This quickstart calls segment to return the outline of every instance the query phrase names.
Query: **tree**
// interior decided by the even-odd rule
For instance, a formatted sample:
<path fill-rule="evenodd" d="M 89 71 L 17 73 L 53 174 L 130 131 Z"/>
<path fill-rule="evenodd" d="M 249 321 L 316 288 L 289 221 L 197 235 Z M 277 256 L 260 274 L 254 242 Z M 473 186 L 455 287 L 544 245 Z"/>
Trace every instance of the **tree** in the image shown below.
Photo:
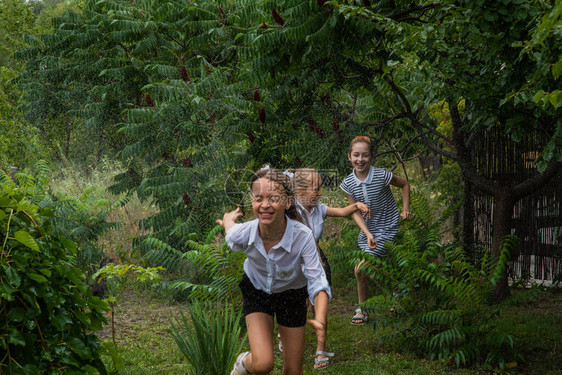
<path fill-rule="evenodd" d="M 560 44 L 555 42 L 557 13 L 550 2 L 514 0 L 490 4 L 482 0 L 404 2 L 400 1 L 276 1 L 250 2 L 244 1 L 162 2 L 111 0 L 98 2 L 86 1 L 83 16 L 68 13 L 56 22 L 53 35 L 47 35 L 28 53 L 33 85 L 41 81 L 40 64 L 55 64 L 52 72 L 65 79 L 65 87 L 88 95 L 67 106 L 91 109 L 86 123 L 107 131 L 107 123 L 127 137 L 121 154 L 130 167 L 119 176 L 114 191 L 134 191 L 157 204 L 161 212 L 144 223 L 177 248 L 188 233 L 207 229 L 212 222 L 211 211 L 243 201 L 243 191 L 229 196 L 229 181 L 243 179 L 240 168 L 255 169 L 267 161 L 279 167 L 307 165 L 344 170 L 347 143 L 356 134 L 367 134 L 376 140 L 378 164 L 392 167 L 429 149 L 459 163 L 467 189 L 476 189 L 506 201 L 498 202 L 497 223 L 492 251 L 497 257 L 512 203 L 553 176 L 559 168 L 561 127 L 556 84 L 550 76 L 559 77 Z M 503 137 L 517 141 L 534 132 L 546 133 L 551 139 L 537 151 L 542 153 L 539 174 L 510 188 L 481 173 L 473 159 L 476 143 L 494 127 L 499 128 Z M 430 107 L 445 100 L 452 125 L 450 133 L 444 132 L 430 115 Z M 495 295 L 500 300 L 505 293 L 505 287 Z M 530 92 L 531 87 L 540 87 L 542 91 Z M 507 286 L 505 277 L 499 285 Z M 545 50 L 537 56 L 535 49 Z"/>
<path fill-rule="evenodd" d="M 459 163 L 468 193 L 472 189 L 494 197 L 495 203 L 492 253 L 497 260 L 502 239 L 511 232 L 511 215 L 514 203 L 551 180 L 560 171 L 562 126 L 556 80 L 560 74 L 560 43 L 555 42 L 559 10 L 552 2 L 514 0 L 497 3 L 478 1 L 443 2 L 421 1 L 416 4 L 390 1 L 375 4 L 351 2 L 309 2 L 296 5 L 290 2 L 275 2 L 275 22 L 279 25 L 262 36 L 254 35 L 254 58 L 261 63 L 262 74 L 272 77 L 273 87 L 279 84 L 277 103 L 286 101 L 292 109 L 302 109 L 301 119 L 334 98 L 339 106 L 325 106 L 346 122 L 349 130 L 362 129 L 361 133 L 380 134 L 380 140 L 390 136 L 406 150 L 420 139 L 430 150 Z M 537 140 L 534 151 L 540 154 L 537 172 L 528 178 L 507 184 L 496 176 L 491 176 L 483 163 L 474 157 L 479 142 L 492 133 L 492 129 L 499 129 L 498 137 L 517 142 L 538 133 L 547 141 Z M 431 105 L 442 100 L 447 102 L 452 124 L 451 133 L 443 133 L 427 112 Z M 491 295 L 493 301 L 502 300 L 508 294 L 506 273 Z M 381 105 L 381 112 L 389 114 L 374 121 L 364 121 L 374 114 L 357 107 L 356 103 L 366 103 L 373 109 Z M 322 139 L 326 139 L 327 129 L 309 120 L 310 128 Z M 311 152 L 321 162 L 326 154 L 322 147 L 314 147 L 319 153 Z M 368 96 L 378 88 L 377 98 Z M 290 122 L 299 117 L 292 112 Z M 458 105 L 465 102 L 462 112 Z M 274 3 L 264 3 L 265 9 Z M 490 155 L 491 160 L 501 155 Z"/>
<path fill-rule="evenodd" d="M 16 69 L 20 66 L 13 58 L 13 53 L 17 50 L 23 48 L 25 44 L 23 36 L 25 34 L 32 33 L 34 30 L 35 17 L 30 6 L 25 1 L 19 0 L 7 0 L 0 3 L 0 66 L 5 66 L 11 69 Z"/>
<path fill-rule="evenodd" d="M 30 7 L 25 1 L 15 0 L 8 0 L 0 2 L 0 167 L 5 168 L 11 166 L 16 166 L 21 169 L 33 165 L 43 151 L 34 128 L 25 122 L 21 113 L 17 107 L 21 104 L 20 97 L 21 93 L 14 81 L 23 68 L 14 57 L 14 53 L 25 46 L 24 34 L 35 32 L 35 17 Z"/>
<path fill-rule="evenodd" d="M 434 127 L 422 121 L 416 116 L 411 116 L 411 123 L 420 133 L 430 131 L 430 135 L 422 137 L 426 145 L 433 150 L 458 162 L 467 188 L 489 195 L 495 199 L 494 222 L 491 254 L 497 259 L 502 241 L 511 233 L 511 220 L 514 204 L 553 179 L 560 170 L 562 158 L 560 147 L 562 130 L 561 112 L 556 99 L 545 103 L 535 99 L 535 87 L 555 93 L 557 75 L 544 74 L 544 67 L 552 66 L 562 51 L 560 44 L 550 39 L 539 45 L 533 38 L 541 27 L 541 19 L 549 19 L 555 11 L 550 3 L 539 1 L 513 1 L 493 3 L 478 1 L 463 1 L 443 8 L 447 12 L 439 14 L 438 23 L 429 22 L 419 29 L 424 37 L 418 46 L 413 46 L 430 84 L 426 104 L 438 98 L 446 98 L 451 116 L 452 131 L 450 135 L 436 132 Z M 495 142 L 521 142 L 527 138 L 536 137 L 535 152 L 540 153 L 537 172 L 525 178 L 507 180 L 501 176 L 491 174 L 491 167 L 476 158 L 477 149 L 482 146 L 482 141 L 497 129 Z M 506 272 L 490 295 L 492 301 L 501 301 L 509 294 Z M 445 140 L 455 147 L 447 150 L 437 146 L 435 140 L 440 138 Z M 515 159 L 523 165 L 524 149 Z M 465 109 L 458 108 L 461 101 L 466 103 Z M 531 53 L 530 47 L 534 42 L 536 50 Z M 499 156 L 490 155 L 489 163 Z M 401 90 L 396 89 L 396 94 L 401 95 Z M 514 173 L 523 173 L 521 168 Z"/>

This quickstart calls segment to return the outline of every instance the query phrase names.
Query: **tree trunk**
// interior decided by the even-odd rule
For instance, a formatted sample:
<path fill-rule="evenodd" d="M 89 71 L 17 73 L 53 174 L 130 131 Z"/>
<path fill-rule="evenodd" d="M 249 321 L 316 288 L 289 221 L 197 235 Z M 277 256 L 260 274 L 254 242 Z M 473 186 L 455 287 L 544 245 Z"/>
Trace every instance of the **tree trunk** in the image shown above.
<path fill-rule="evenodd" d="M 460 213 L 460 221 L 462 224 L 462 240 L 465 245 L 465 251 L 468 257 L 474 261 L 476 260 L 476 256 L 474 246 L 474 224 L 475 220 L 474 209 L 474 193 L 470 181 L 465 180 L 464 185 L 464 197 L 463 206 Z"/>
<path fill-rule="evenodd" d="M 501 244 L 505 237 L 511 234 L 513 208 L 515 203 L 508 189 L 503 189 L 494 196 L 495 205 L 494 203 L 492 238 L 492 243 L 491 254 L 494 265 L 499 261 L 501 253 Z M 505 267 L 499 280 L 492 288 L 489 297 L 491 303 L 499 303 L 510 296 L 507 273 L 507 267 Z"/>
<path fill-rule="evenodd" d="M 439 159 L 434 153 L 430 155 L 419 155 L 418 160 L 423 174 L 424 180 L 428 180 L 434 173 L 439 171 L 442 167 L 441 163 Z"/>

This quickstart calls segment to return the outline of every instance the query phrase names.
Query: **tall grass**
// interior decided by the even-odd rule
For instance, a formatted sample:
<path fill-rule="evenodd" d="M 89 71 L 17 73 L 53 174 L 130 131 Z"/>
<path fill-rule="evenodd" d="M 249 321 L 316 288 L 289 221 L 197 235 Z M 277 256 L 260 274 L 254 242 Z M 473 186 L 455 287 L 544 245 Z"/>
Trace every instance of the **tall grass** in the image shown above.
<path fill-rule="evenodd" d="M 242 315 L 241 311 L 236 312 L 231 305 L 216 305 L 194 301 L 189 308 L 190 322 L 181 311 L 180 316 L 170 319 L 171 328 L 170 332 L 184 356 L 193 367 L 192 374 L 197 375 L 223 375 L 229 373 L 236 359 L 237 355 L 241 352 L 247 337 L 246 333 L 241 341 L 242 327 L 241 323 Z"/>

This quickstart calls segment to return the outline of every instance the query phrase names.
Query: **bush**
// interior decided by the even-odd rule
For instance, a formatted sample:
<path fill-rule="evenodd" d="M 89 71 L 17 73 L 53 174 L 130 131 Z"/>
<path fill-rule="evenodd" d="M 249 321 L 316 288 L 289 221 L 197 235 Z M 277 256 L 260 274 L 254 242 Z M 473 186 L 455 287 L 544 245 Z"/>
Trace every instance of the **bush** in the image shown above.
<path fill-rule="evenodd" d="M 391 328 L 391 333 L 384 337 L 384 341 L 457 366 L 476 365 L 486 365 L 503 368 L 521 358 L 514 348 L 512 335 L 497 329 L 497 319 L 505 307 L 533 297 L 539 290 L 534 289 L 500 305 L 489 305 L 488 294 L 506 267 L 510 249 L 515 247 L 516 237 L 507 237 L 502 246 L 502 257 L 495 263 L 487 255 L 476 264 L 472 263 L 459 243 L 443 244 L 437 231 L 447 215 L 442 216 L 438 222 L 431 222 L 431 204 L 422 196 L 413 195 L 413 203 L 417 208 L 417 222 L 409 224 L 410 228 L 402 232 L 397 240 L 389 245 L 391 254 L 385 259 L 365 256 L 363 252 L 355 252 L 353 264 L 357 264 L 360 259 L 365 258 L 371 263 L 364 269 L 367 274 L 387 291 L 387 295 L 374 296 L 363 304 L 366 309 L 376 313 L 379 317 L 375 329 Z"/>
<path fill-rule="evenodd" d="M 144 242 L 147 249 L 143 257 L 148 264 L 164 267 L 168 273 L 168 284 L 171 291 L 184 293 L 188 293 L 188 298 L 203 301 L 226 301 L 235 305 L 241 305 L 241 294 L 238 287 L 238 283 L 242 279 L 245 254 L 241 252 L 232 252 L 226 243 L 216 243 L 216 236 L 225 232 L 220 224 L 208 232 L 205 241 L 196 241 L 197 235 L 192 233 L 184 243 L 185 253 L 154 237 L 147 237 Z"/>
<path fill-rule="evenodd" d="M 100 358 L 100 342 L 92 332 L 101 329 L 105 319 L 102 312 L 109 310 L 107 304 L 92 294 L 80 269 L 72 265 L 77 251 L 75 242 L 53 233 L 54 211 L 48 207 L 41 208 L 29 200 L 40 195 L 32 179 L 28 179 L 27 184 L 16 186 L 6 174 L 0 171 L 0 295 L 1 299 L 0 320 L 0 372 L 11 374 L 43 374 L 47 373 L 84 374 L 105 374 L 106 370 Z"/>
<path fill-rule="evenodd" d="M 231 305 L 213 305 L 209 303 L 202 304 L 196 301 L 189 308 L 191 324 L 182 312 L 179 317 L 171 320 L 171 333 L 181 351 L 187 360 L 193 367 L 192 373 L 198 375 L 223 375 L 229 373 L 238 355 L 244 346 L 247 335 L 240 340 L 242 329 L 241 321 L 242 317 L 241 311 L 236 312 Z"/>

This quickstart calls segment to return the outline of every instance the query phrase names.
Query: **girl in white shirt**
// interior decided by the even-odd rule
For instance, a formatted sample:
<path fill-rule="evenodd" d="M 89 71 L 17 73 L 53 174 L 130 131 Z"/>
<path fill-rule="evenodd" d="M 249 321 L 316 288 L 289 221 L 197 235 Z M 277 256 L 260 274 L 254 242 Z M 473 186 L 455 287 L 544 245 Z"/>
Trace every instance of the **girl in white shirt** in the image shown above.
<path fill-rule="evenodd" d="M 302 367 L 305 338 L 306 310 L 306 295 L 314 305 L 331 298 L 330 288 L 316 250 L 316 244 L 311 230 L 301 222 L 302 218 L 296 211 L 291 181 L 283 172 L 273 169 L 262 169 L 254 174 L 251 184 L 252 209 L 256 219 L 242 224 L 234 223 L 242 214 L 240 209 L 224 214 L 223 220 L 216 220 L 226 231 L 226 241 L 233 251 L 245 251 L 247 258 L 244 263 L 245 274 L 240 285 L 244 302 L 244 312 L 251 351 L 239 355 L 230 375 L 266 374 L 272 371 L 274 366 L 273 339 L 274 316 L 276 317 L 283 348 L 283 374 L 302 374 Z"/>
<path fill-rule="evenodd" d="M 296 203 L 297 209 L 304 219 L 307 225 L 312 229 L 315 240 L 317 244 L 317 249 L 328 279 L 329 284 L 331 284 L 331 273 L 329 264 L 326 256 L 318 245 L 318 242 L 322 236 L 324 220 L 328 217 L 346 217 L 351 215 L 359 210 L 363 212 L 363 216 L 367 216 L 370 211 L 369 207 L 365 204 L 361 202 L 356 202 L 343 208 L 329 207 L 319 201 L 322 194 L 322 179 L 320 174 L 315 169 L 305 168 L 294 170 L 293 181 L 297 198 Z M 314 369 L 322 369 L 327 367 L 329 363 L 329 358 L 334 354 L 325 351 L 327 327 L 327 301 L 321 300 L 321 303 L 316 304 L 314 309 L 315 319 L 309 320 L 308 324 L 315 329 L 317 337 L 317 349 L 315 355 Z"/>

